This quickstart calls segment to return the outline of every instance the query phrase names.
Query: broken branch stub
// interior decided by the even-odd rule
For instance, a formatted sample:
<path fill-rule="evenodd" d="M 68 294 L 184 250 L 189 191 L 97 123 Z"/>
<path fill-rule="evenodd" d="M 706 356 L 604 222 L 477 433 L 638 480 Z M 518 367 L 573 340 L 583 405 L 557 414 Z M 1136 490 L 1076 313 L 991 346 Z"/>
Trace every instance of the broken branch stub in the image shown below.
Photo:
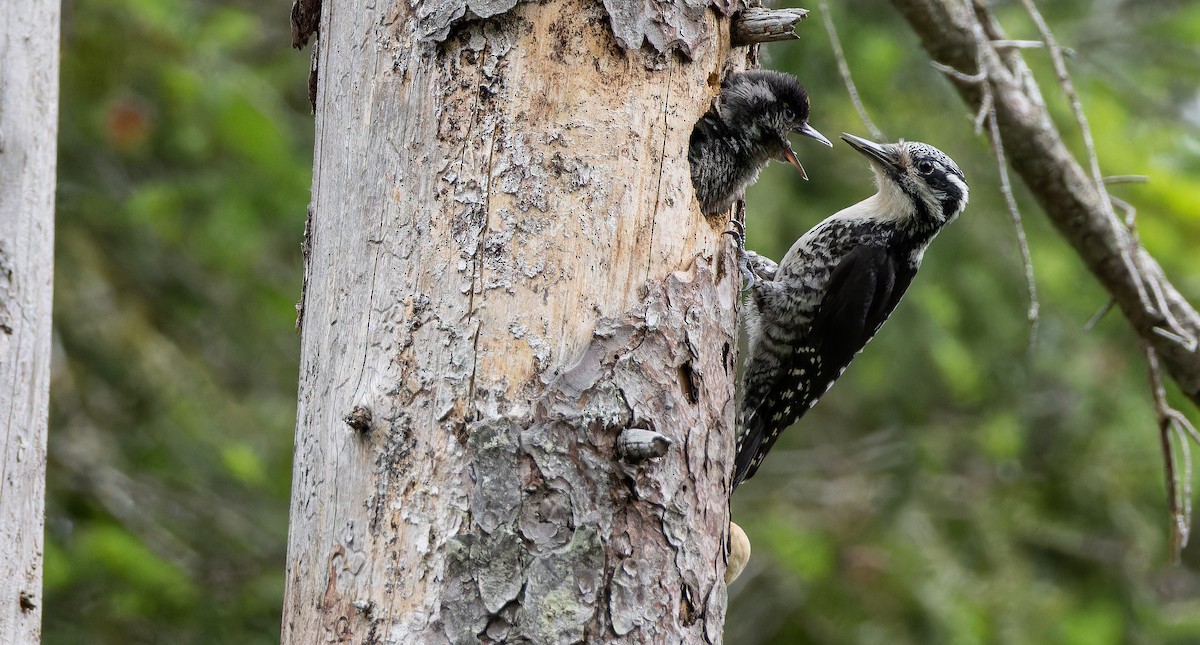
<path fill-rule="evenodd" d="M 759 43 L 797 39 L 796 26 L 808 16 L 809 11 L 801 8 L 769 9 L 754 6 L 734 15 L 731 21 L 731 37 L 733 46 L 744 46 Z"/>
<path fill-rule="evenodd" d="M 654 458 L 662 457 L 673 443 L 671 439 L 655 431 L 639 428 L 628 428 L 619 435 L 617 442 L 618 453 L 627 464 L 638 464 Z"/>

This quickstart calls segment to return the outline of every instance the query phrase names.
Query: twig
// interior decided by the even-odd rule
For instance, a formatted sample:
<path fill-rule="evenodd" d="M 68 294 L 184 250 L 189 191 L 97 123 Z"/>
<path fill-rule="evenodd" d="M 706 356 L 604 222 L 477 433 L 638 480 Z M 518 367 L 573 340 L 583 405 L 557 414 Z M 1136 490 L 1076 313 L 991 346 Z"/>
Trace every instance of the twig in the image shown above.
<path fill-rule="evenodd" d="M 1200 345 L 1200 341 L 1185 330 L 1172 313 L 1165 294 L 1160 283 L 1156 280 L 1151 279 L 1146 281 L 1149 285 L 1159 312 L 1170 329 L 1164 329 L 1157 325 L 1151 330 L 1164 338 L 1170 338 L 1189 352 L 1195 352 Z"/>
<path fill-rule="evenodd" d="M 1112 200 L 1107 190 L 1105 178 L 1101 172 L 1092 134 L 1080 100 L 1068 73 L 1063 52 L 1033 0 L 1020 0 L 1035 24 L 1050 53 L 1050 57 L 1060 85 L 1070 104 L 1085 145 L 1094 184 L 1101 198 L 1102 215 L 1110 222 L 1118 241 L 1124 241 L 1119 250 L 1122 262 L 1130 273 L 1133 285 L 1138 292 L 1140 303 L 1147 313 L 1161 318 L 1171 329 L 1164 330 L 1157 326 L 1152 330 L 1156 334 L 1179 344 L 1190 353 L 1200 347 L 1200 341 L 1183 327 L 1174 316 L 1158 281 L 1144 275 L 1130 251 L 1136 246 L 1130 236 L 1123 236 L 1120 231 Z M 1147 293 L 1146 285 L 1150 286 L 1153 298 Z"/>
<path fill-rule="evenodd" d="M 1167 409 L 1167 413 L 1177 425 L 1181 432 L 1181 436 L 1185 436 L 1200 445 L 1200 433 L 1182 412 L 1172 407 Z"/>
<path fill-rule="evenodd" d="M 872 121 L 859 97 L 857 90 L 850 73 L 849 67 L 834 26 L 828 4 L 825 0 L 821 0 L 819 7 L 822 14 L 823 24 L 829 36 L 839 71 L 850 98 L 866 128 L 870 131 L 873 138 L 877 140 L 883 139 L 883 133 Z"/>
<path fill-rule="evenodd" d="M 1192 509 L 1191 502 L 1191 481 L 1192 475 L 1189 440 L 1200 442 L 1200 434 L 1184 415 L 1170 406 L 1167 400 L 1157 354 L 1148 343 L 1143 343 L 1143 350 L 1146 357 L 1150 384 L 1160 433 L 1160 442 L 1163 454 L 1167 491 L 1168 508 L 1172 518 L 1171 544 L 1173 560 L 1178 564 L 1181 550 L 1187 545 L 1190 533 Z M 1175 456 L 1171 440 L 1174 434 L 1185 466 L 1181 479 L 1175 465 Z"/>
<path fill-rule="evenodd" d="M 1082 136 L 1091 172 L 1096 186 L 1106 203 L 1108 197 L 1095 148 L 1093 136 L 1081 102 L 1068 72 L 1062 50 L 1033 0 L 1020 0 L 1035 24 L 1042 39 L 1049 51 L 1052 64 L 1061 88 L 1069 103 Z"/>
<path fill-rule="evenodd" d="M 988 117 L 994 110 L 994 98 L 990 88 L 986 85 L 987 75 L 982 64 L 976 64 L 980 71 L 972 75 L 966 74 L 954 68 L 936 61 L 930 61 L 933 67 L 944 74 L 964 84 L 980 86 L 982 95 L 979 108 L 973 121 L 974 125 L 974 133 L 977 137 L 982 133 L 984 124 Z"/>
<path fill-rule="evenodd" d="M 981 69 L 977 74 L 969 75 L 954 68 L 936 61 L 931 61 L 931 65 L 936 69 L 944 74 L 964 83 L 977 85 L 982 83 L 987 80 L 987 72 Z"/>
<path fill-rule="evenodd" d="M 1091 130 L 1080 100 L 1069 74 L 1063 53 L 1048 25 L 1032 0 L 1020 0 L 1037 28 L 1042 39 L 1046 46 L 1061 89 L 1068 100 L 1083 140 L 1093 181 L 1101 199 L 1102 214 L 1109 222 L 1118 241 L 1125 239 L 1118 227 L 1116 215 L 1113 211 L 1100 167 Z M 1121 260 L 1129 272 L 1143 307 L 1151 314 L 1160 313 L 1153 308 L 1146 291 L 1141 274 L 1129 251 L 1129 244 L 1121 244 L 1120 249 Z"/>
<path fill-rule="evenodd" d="M 994 109 L 994 97 L 982 61 L 977 62 L 978 73 L 971 75 L 966 74 L 949 66 L 933 61 L 932 65 L 941 72 L 961 82 L 979 86 L 982 93 L 979 109 L 974 120 L 976 136 L 981 133 L 984 122 L 988 124 L 989 138 L 993 154 L 996 160 L 1002 193 L 1008 212 L 1013 223 L 1029 295 L 1029 305 L 1026 319 L 1030 322 L 1029 343 L 1031 347 L 1035 344 L 1039 325 L 1040 302 L 1037 293 L 1036 281 L 1031 257 L 1021 215 L 1012 190 L 1007 161 Z"/>
<path fill-rule="evenodd" d="M 1031 255 L 1020 212 L 1011 187 L 1006 157 L 995 112 L 989 110 L 988 122 L 992 150 L 997 162 L 1001 190 L 1016 233 L 1016 238 L 1021 257 L 1029 295 L 1029 306 L 1027 312 L 1027 319 L 1030 325 L 1029 336 L 1029 343 L 1031 347 L 1035 344 L 1039 323 L 1039 311 L 1040 307 Z M 992 105 L 990 90 L 989 90 L 987 105 Z"/>
<path fill-rule="evenodd" d="M 1113 176 L 1107 176 L 1102 179 L 1106 185 L 1134 183 L 1140 184 L 1149 182 L 1149 176 L 1143 175 L 1117 175 Z"/>
<path fill-rule="evenodd" d="M 1041 48 L 1046 45 L 1041 41 L 1027 40 L 1001 39 L 999 40 L 991 40 L 990 43 L 996 50 L 1023 49 Z"/>
<path fill-rule="evenodd" d="M 1191 465 L 1188 439 L 1197 437 L 1197 432 L 1184 415 L 1170 407 L 1166 399 L 1158 356 L 1148 342 L 1143 342 L 1155 407 L 1158 416 L 1168 495 L 1168 506 L 1173 520 L 1171 540 L 1173 558 L 1178 563 L 1181 550 L 1187 545 L 1191 526 Z M 1111 223 L 1118 240 L 1122 240 L 1113 206 L 1124 202 L 1114 200 L 1107 190 L 1105 178 L 1101 172 L 1091 132 L 1079 98 L 1070 79 L 1062 52 L 1047 24 L 1032 0 L 1021 0 L 1047 46 L 1059 83 L 1070 104 L 1083 139 L 1095 187 L 1101 197 L 1102 213 Z M 1175 319 L 1160 284 L 1154 279 L 1147 279 L 1138 268 L 1130 252 L 1136 242 L 1135 233 L 1123 238 L 1128 242 L 1120 247 L 1121 257 L 1131 274 L 1142 304 L 1149 312 L 1156 313 L 1170 326 L 1169 330 L 1156 325 L 1151 331 L 1184 347 L 1193 353 L 1199 343 Z M 1181 480 L 1175 468 L 1175 458 L 1171 443 L 1171 435 L 1177 436 L 1184 461 L 1184 472 Z M 1135 212 L 1131 205 L 1127 211 L 1126 226 L 1133 229 Z M 1145 291 L 1146 283 L 1154 294 L 1154 303 L 1150 302 Z"/>
<path fill-rule="evenodd" d="M 1110 196 L 1110 200 L 1114 206 L 1122 210 L 1125 215 L 1125 224 L 1133 238 L 1137 240 L 1136 217 L 1136 208 L 1131 204 L 1114 196 Z"/>
<path fill-rule="evenodd" d="M 1110 312 L 1116 303 L 1114 298 L 1110 298 L 1083 327 L 1084 331 L 1090 331 L 1103 319 L 1106 314 Z"/>
<path fill-rule="evenodd" d="M 1158 310 L 1170 329 L 1164 329 L 1159 326 L 1152 327 L 1152 332 L 1179 344 L 1190 352 L 1195 351 L 1200 344 L 1196 336 L 1190 334 L 1176 318 L 1171 311 L 1170 306 L 1160 284 L 1157 280 L 1150 279 L 1146 281 L 1154 297 Z M 1109 195 L 1110 202 L 1125 213 L 1124 221 L 1133 242 L 1136 243 L 1139 237 L 1136 226 L 1136 208 L 1131 204 L 1115 196 Z M 1142 176 L 1125 176 L 1121 177 L 1104 178 L 1106 182 L 1113 183 L 1112 179 L 1128 179 L 1130 184 L 1139 179 L 1149 179 Z"/>
<path fill-rule="evenodd" d="M 1150 329 L 1152 333 L 1180 345 L 1190 352 L 1194 352 L 1196 348 L 1196 341 L 1194 338 L 1181 336 L 1171 331 L 1160 326 L 1155 326 Z"/>
<path fill-rule="evenodd" d="M 1179 322 L 1171 311 L 1170 305 L 1160 283 L 1152 278 L 1145 281 L 1149 286 L 1159 312 L 1169 329 L 1156 325 L 1150 330 L 1155 334 L 1172 341 L 1182 346 L 1190 352 L 1195 351 L 1200 345 L 1197 337 L 1189 333 Z M 1136 208 L 1131 204 L 1109 194 L 1109 198 L 1113 206 L 1121 209 L 1125 214 L 1124 222 L 1129 232 L 1131 241 L 1136 243 L 1139 237 L 1136 226 Z"/>

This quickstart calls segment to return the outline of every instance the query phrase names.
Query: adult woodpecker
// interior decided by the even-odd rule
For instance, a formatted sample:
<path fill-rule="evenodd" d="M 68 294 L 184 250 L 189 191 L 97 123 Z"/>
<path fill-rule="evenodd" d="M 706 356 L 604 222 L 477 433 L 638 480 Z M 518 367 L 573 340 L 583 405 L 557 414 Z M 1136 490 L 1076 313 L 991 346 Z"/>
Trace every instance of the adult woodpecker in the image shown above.
<path fill-rule="evenodd" d="M 746 314 L 748 350 L 738 415 L 743 429 L 737 444 L 734 487 L 753 476 L 782 430 L 798 420 L 824 394 L 887 319 L 915 276 L 926 248 L 939 231 L 961 213 L 968 203 L 968 186 L 957 164 L 937 148 L 918 142 L 879 144 L 848 134 L 841 135 L 846 142 L 869 159 L 878 193 L 825 219 L 796 241 L 778 265 L 743 248 L 741 234 L 735 234 L 742 253 L 742 269 L 750 283 Z"/>
<path fill-rule="evenodd" d="M 786 161 L 795 167 L 806 180 L 807 175 L 792 149 L 788 137 L 793 131 L 833 147 L 831 143 L 808 123 L 810 105 L 806 89 L 792 75 L 770 70 L 756 70 L 729 74 L 722 83 L 720 95 L 715 99 L 709 111 L 697 122 L 690 137 L 688 156 L 695 193 L 704 215 L 715 215 L 727 210 L 757 178 L 762 168 L 771 159 Z"/>

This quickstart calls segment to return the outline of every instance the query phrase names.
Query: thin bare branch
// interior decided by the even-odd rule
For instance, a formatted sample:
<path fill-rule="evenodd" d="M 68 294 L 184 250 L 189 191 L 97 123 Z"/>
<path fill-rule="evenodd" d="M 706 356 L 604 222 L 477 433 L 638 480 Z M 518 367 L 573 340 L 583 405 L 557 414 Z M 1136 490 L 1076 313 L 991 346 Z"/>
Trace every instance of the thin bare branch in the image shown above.
<path fill-rule="evenodd" d="M 1140 184 L 1149 182 L 1149 176 L 1143 175 L 1117 175 L 1113 176 L 1107 176 L 1103 178 L 1104 183 L 1108 185 L 1134 183 Z"/>
<path fill-rule="evenodd" d="M 967 74 L 954 68 L 931 60 L 931 65 L 936 69 L 952 79 L 964 84 L 979 86 L 983 94 L 979 108 L 973 121 L 974 125 L 974 132 L 976 136 L 982 134 L 985 121 L 993 111 L 993 96 L 986 83 L 987 75 L 982 65 L 978 65 L 980 71 L 975 74 Z"/>
<path fill-rule="evenodd" d="M 1020 0 L 1033 21 L 1050 54 L 1051 61 L 1061 88 L 1070 105 L 1084 143 L 1092 176 L 1098 190 L 1102 196 L 1108 197 L 1089 123 L 1068 71 L 1062 49 L 1058 44 L 1056 38 L 1036 6 L 1034 0 Z"/>
<path fill-rule="evenodd" d="M 1189 441 L 1200 439 L 1200 435 L 1184 415 L 1170 406 L 1167 400 L 1158 357 L 1153 348 L 1143 342 L 1143 350 L 1146 358 L 1150 385 L 1160 433 L 1160 442 L 1163 455 L 1166 481 L 1168 507 L 1172 520 L 1171 543 L 1173 559 L 1178 563 L 1181 550 L 1187 545 L 1191 527 L 1191 480 L 1192 476 Z M 1176 469 L 1176 459 L 1171 439 L 1173 435 L 1176 439 L 1175 443 L 1179 446 L 1184 466 L 1183 474 Z"/>
<path fill-rule="evenodd" d="M 1189 352 L 1195 352 L 1200 345 L 1197 336 L 1190 334 L 1179 322 L 1171 312 L 1170 305 L 1160 283 L 1152 279 L 1147 282 L 1153 295 L 1155 305 L 1169 328 L 1165 329 L 1160 325 L 1156 326 L 1151 330 L 1165 338 L 1171 339 Z"/>
<path fill-rule="evenodd" d="M 828 33 L 839 71 L 850 98 L 865 126 L 869 131 L 874 139 L 879 140 L 884 138 L 882 131 L 876 126 L 869 116 L 864 105 L 861 101 L 851 75 L 850 70 L 834 25 L 832 19 L 827 0 L 822 0 L 819 5 L 825 29 Z"/>
<path fill-rule="evenodd" d="M 1069 103 L 1084 144 L 1090 170 L 1095 187 L 1101 198 L 1101 213 L 1114 229 L 1114 233 L 1121 239 L 1116 216 L 1113 210 L 1104 180 L 1089 123 L 1067 68 L 1063 49 L 1059 46 L 1055 37 L 1033 0 L 1020 0 L 1038 30 L 1049 52 L 1052 64 L 1061 89 Z M 1134 285 L 1145 308 L 1150 313 L 1160 313 L 1150 301 L 1144 285 L 1140 279 L 1134 279 Z M 1141 274 L 1127 246 L 1121 249 L 1121 259 L 1131 274 L 1137 278 Z"/>
<path fill-rule="evenodd" d="M 1177 343 L 1190 352 L 1194 352 L 1200 345 L 1199 336 L 1189 333 L 1171 312 L 1170 304 L 1160 284 L 1155 281 L 1151 280 L 1147 282 L 1154 297 L 1156 306 L 1170 329 L 1165 329 L 1160 326 L 1156 326 L 1152 329 L 1153 333 Z M 1124 222 L 1130 234 L 1132 243 L 1136 243 L 1139 237 L 1136 226 L 1136 208 L 1131 204 L 1110 194 L 1109 199 L 1113 206 L 1121 209 L 1125 214 Z M 1107 183 L 1120 183 L 1111 180 L 1118 179 L 1128 179 L 1130 184 L 1140 179 L 1149 179 L 1143 176 L 1105 177 Z"/>
<path fill-rule="evenodd" d="M 1194 352 L 1200 344 L 1197 335 L 1188 332 L 1171 312 L 1171 308 L 1163 289 L 1161 285 L 1155 280 L 1147 280 L 1146 282 L 1153 297 L 1156 310 L 1160 312 L 1166 328 L 1156 323 L 1151 332 L 1178 344 L 1190 352 Z M 1131 204 L 1109 193 L 1108 198 L 1113 206 L 1122 210 L 1125 214 L 1124 223 L 1130 235 L 1131 245 L 1137 244 L 1139 237 L 1136 225 L 1136 208 Z M 1106 183 L 1113 178 L 1105 178 Z M 1126 176 L 1132 179 L 1139 176 Z"/>
<path fill-rule="evenodd" d="M 1026 49 L 1041 48 L 1046 45 L 1041 41 L 1028 40 L 998 39 L 1000 40 L 990 40 L 991 46 L 998 50 L 1019 49 Z"/>
<path fill-rule="evenodd" d="M 1131 204 L 1117 197 L 1110 195 L 1110 200 L 1113 205 L 1121 210 L 1125 215 L 1124 222 L 1130 233 L 1137 240 L 1136 217 L 1136 208 Z"/>
<path fill-rule="evenodd" d="M 1006 156 L 994 111 L 989 111 L 987 122 L 989 127 L 991 147 L 997 162 L 1001 191 L 1004 197 L 1007 209 L 1014 226 L 1018 248 L 1020 253 L 1029 295 L 1029 306 L 1027 312 L 1027 319 L 1030 325 L 1029 338 L 1030 347 L 1035 344 L 1039 325 L 1039 314 L 1040 306 L 1032 260 L 1020 212 L 1011 187 Z M 993 103 L 990 93 L 984 104 L 990 107 Z"/>
<path fill-rule="evenodd" d="M 1178 426 L 1183 435 L 1200 445 L 1200 433 L 1185 415 L 1177 409 L 1172 407 L 1167 410 L 1168 414 Z"/>
<path fill-rule="evenodd" d="M 994 108 L 994 99 L 991 87 L 987 80 L 987 74 L 982 61 L 977 61 L 978 73 L 966 74 L 952 67 L 933 61 L 932 66 L 945 74 L 965 84 L 977 84 L 983 94 L 974 122 L 976 136 L 981 133 L 983 126 L 987 122 L 991 149 L 996 160 L 1002 194 L 1004 198 L 1007 210 L 1013 223 L 1029 295 L 1029 305 L 1026 318 L 1030 324 L 1029 343 L 1031 347 L 1035 344 L 1038 330 L 1040 305 L 1031 255 L 1019 208 L 1012 190 L 1005 151 Z M 977 24 L 977 28 L 982 34 L 982 29 Z"/>
<path fill-rule="evenodd" d="M 1190 352 L 1195 351 L 1200 345 L 1197 335 L 1190 334 L 1171 312 L 1169 303 L 1161 285 L 1152 280 L 1147 282 L 1154 297 L 1156 305 L 1169 328 L 1158 326 L 1152 328 L 1153 333 L 1177 343 Z M 1136 243 L 1138 239 L 1138 234 L 1136 226 L 1136 208 L 1131 204 L 1110 194 L 1109 199 L 1113 206 L 1121 209 L 1125 214 L 1124 222 L 1130 234 L 1132 243 Z M 1132 179 L 1138 176 L 1128 176 Z"/>
<path fill-rule="evenodd" d="M 987 75 L 985 71 L 981 71 L 975 74 L 967 74 L 947 65 L 931 60 L 931 64 L 934 68 L 952 78 L 966 84 L 981 84 L 987 79 Z"/>
<path fill-rule="evenodd" d="M 1104 318 L 1106 314 L 1110 312 L 1115 304 L 1115 299 L 1110 298 L 1083 327 L 1084 331 L 1090 331 Z"/>
<path fill-rule="evenodd" d="M 955 69 L 976 71 L 976 65 L 982 62 L 998 122 L 1012 169 L 1019 175 L 1052 224 L 1072 246 L 1139 335 L 1155 349 L 1163 367 L 1192 402 L 1200 406 L 1200 352 L 1189 351 L 1188 337 L 1200 338 L 1200 312 L 1173 286 L 1152 256 L 1126 230 L 1115 211 L 1115 205 L 1099 193 L 1097 182 L 1067 147 L 1045 103 L 1040 87 L 1023 61 L 1020 48 L 997 52 L 991 41 L 1008 39 L 984 0 L 891 0 L 918 36 L 933 60 Z M 965 83 L 955 79 L 954 85 L 972 112 L 978 111 L 985 95 L 979 83 Z M 1163 302 L 1182 329 L 1169 329 L 1177 338 L 1166 338 L 1154 328 L 1172 327 L 1153 300 Z M 1151 282 L 1163 297 L 1152 296 Z"/>
<path fill-rule="evenodd" d="M 1050 54 L 1057 74 L 1087 142 L 1089 173 L 1066 145 L 1047 108 L 1039 86 L 1017 48 L 998 53 L 992 42 L 1006 37 L 984 0 L 892 0 L 922 41 L 933 59 L 953 69 L 968 69 L 977 64 L 986 75 L 986 84 L 953 77 L 964 102 L 974 110 L 990 107 L 1006 143 L 1009 161 L 1060 233 L 1068 240 L 1112 299 L 1086 326 L 1090 329 L 1115 303 L 1140 337 L 1145 351 L 1159 424 L 1171 516 L 1173 551 L 1177 554 L 1187 541 L 1191 525 L 1190 441 L 1200 442 L 1200 432 L 1166 402 L 1162 374 L 1165 370 L 1194 404 L 1200 406 L 1200 359 L 1196 339 L 1200 337 L 1200 314 L 1167 279 L 1161 267 L 1137 240 L 1135 209 L 1106 193 L 1105 184 L 1141 181 L 1140 176 L 1106 178 L 1100 173 L 1091 136 L 1065 66 L 1064 55 L 1031 0 L 1022 0 L 1037 25 Z M 1118 208 L 1124 211 L 1124 224 L 1116 214 Z"/>

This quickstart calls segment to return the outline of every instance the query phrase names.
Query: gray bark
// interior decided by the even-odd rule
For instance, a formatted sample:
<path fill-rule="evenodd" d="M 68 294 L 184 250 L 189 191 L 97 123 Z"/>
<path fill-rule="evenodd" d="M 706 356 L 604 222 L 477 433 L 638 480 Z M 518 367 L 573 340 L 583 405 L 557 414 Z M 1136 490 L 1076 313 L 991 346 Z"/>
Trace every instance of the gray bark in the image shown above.
<path fill-rule="evenodd" d="M 705 220 L 693 198 L 686 152 L 692 126 L 708 106 L 724 65 L 743 66 L 747 50 L 731 49 L 727 18 L 686 4 L 638 2 L 616 15 L 610 2 L 570 0 L 498 6 L 447 0 L 419 5 L 325 0 L 319 28 L 316 155 L 302 320 L 302 356 L 283 634 L 284 643 L 567 642 L 625 639 L 631 642 L 718 642 L 727 599 L 723 580 L 732 449 L 738 279 L 723 221 Z M 659 433 L 671 442 L 663 455 L 628 464 L 631 427 Z"/>
<path fill-rule="evenodd" d="M 10 0 L 0 11 L 0 256 L 0 424 L 0 465 L 0 605 L 0 643 L 35 643 L 41 640 L 42 574 L 44 509 L 53 262 L 53 237 L 58 86 L 59 3 L 45 0 Z"/>
<path fill-rule="evenodd" d="M 984 5 L 976 2 L 973 8 L 984 32 L 977 34 L 968 3 L 957 0 L 893 0 L 934 60 L 968 74 L 984 71 L 992 92 L 1000 135 L 1009 161 L 1059 232 L 1065 237 L 1131 323 L 1136 333 L 1156 351 L 1168 373 L 1192 402 L 1200 406 L 1200 352 L 1160 333 L 1167 325 L 1159 302 L 1147 307 L 1141 293 L 1160 294 L 1173 319 L 1193 338 L 1200 338 L 1200 316 L 1170 282 L 1152 256 L 1120 225 L 1115 226 L 1106 213 L 1101 192 L 1066 146 L 1048 112 L 1037 86 L 1017 49 L 998 52 L 991 42 L 1007 38 Z M 980 85 L 955 79 L 956 86 L 970 109 L 977 110 L 984 94 Z M 1122 260 L 1123 248 L 1132 258 L 1131 264 Z"/>
<path fill-rule="evenodd" d="M 737 13 L 732 17 L 732 41 L 736 46 L 796 39 L 799 37 L 795 30 L 799 22 L 807 18 L 810 11 L 798 8 L 778 9 L 770 9 L 759 7 L 753 7 Z"/>

